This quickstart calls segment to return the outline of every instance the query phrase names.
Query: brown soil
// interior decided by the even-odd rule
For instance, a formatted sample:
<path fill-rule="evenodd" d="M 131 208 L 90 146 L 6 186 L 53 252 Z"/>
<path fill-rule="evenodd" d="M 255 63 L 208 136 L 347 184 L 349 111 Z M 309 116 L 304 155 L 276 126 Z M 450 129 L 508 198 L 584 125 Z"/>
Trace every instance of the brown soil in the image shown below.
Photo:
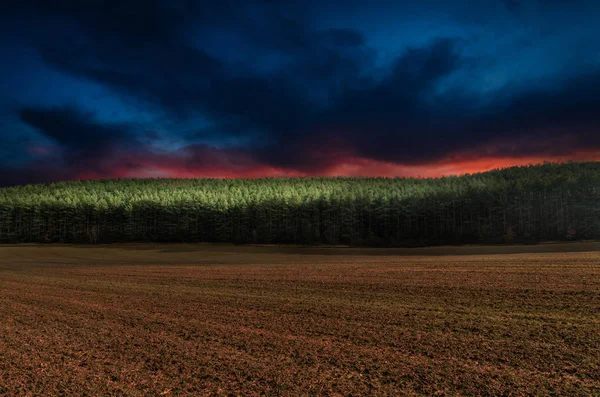
<path fill-rule="evenodd" d="M 503 247 L 447 247 L 416 249 L 368 249 L 183 245 L 41 246 L 34 245 L 0 246 L 0 396 L 192 396 L 215 395 L 267 396 L 428 395 L 600 395 L 600 242 Z"/>

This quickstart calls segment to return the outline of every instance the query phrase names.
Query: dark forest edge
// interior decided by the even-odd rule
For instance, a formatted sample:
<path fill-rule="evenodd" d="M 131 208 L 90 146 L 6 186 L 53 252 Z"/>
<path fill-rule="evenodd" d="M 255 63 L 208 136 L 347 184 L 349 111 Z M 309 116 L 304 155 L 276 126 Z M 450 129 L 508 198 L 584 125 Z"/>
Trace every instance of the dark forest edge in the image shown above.
<path fill-rule="evenodd" d="M 98 244 L 80 243 L 26 243 L 0 244 L 0 255 L 9 255 L 24 249 L 33 257 L 58 254 L 76 261 L 80 258 L 89 258 L 89 250 L 93 250 L 97 253 L 101 252 L 103 256 L 122 264 L 137 262 L 129 254 L 121 258 L 119 253 L 137 251 L 144 262 L 172 263 L 178 258 L 183 258 L 186 263 L 197 264 L 202 259 L 216 255 L 241 255 L 252 258 L 258 255 L 276 255 L 279 261 L 285 261 L 286 256 L 295 257 L 299 255 L 332 256 L 348 257 L 353 256 L 416 256 L 420 257 L 439 256 L 478 256 L 526 254 L 544 254 L 594 252 L 600 252 L 600 240 L 583 240 L 581 241 L 562 241 L 542 242 L 534 244 L 501 244 L 487 245 L 483 244 L 449 245 L 417 247 L 356 247 L 345 245 L 322 245 L 262 244 L 202 243 L 190 243 L 181 242 L 171 243 L 153 243 L 139 242 Z"/>
<path fill-rule="evenodd" d="M 407 247 L 450 244 L 532 244 L 545 241 L 587 240 L 600 238 L 600 162 L 520 166 L 469 175 L 425 179 L 411 178 L 324 178 L 204 179 L 132 179 L 76 181 L 13 187 L 0 189 L 0 243 L 44 242 L 49 243 L 178 242 L 226 242 L 240 244 L 285 244 Z"/>

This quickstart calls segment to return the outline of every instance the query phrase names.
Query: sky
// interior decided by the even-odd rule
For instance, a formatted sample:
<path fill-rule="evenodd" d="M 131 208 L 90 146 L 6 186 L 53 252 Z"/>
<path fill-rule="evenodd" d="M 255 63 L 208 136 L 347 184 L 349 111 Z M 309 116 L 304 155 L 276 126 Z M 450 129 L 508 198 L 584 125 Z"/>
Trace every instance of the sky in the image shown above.
<path fill-rule="evenodd" d="M 358 0 L 248 1 L 55 0 L 51 1 L 7 0 L 0 7 L 0 186 L 92 178 L 170 177 L 371 176 L 426 177 L 477 172 L 502 167 L 532 163 L 600 160 L 600 1 L 559 0 L 419 1 Z"/>

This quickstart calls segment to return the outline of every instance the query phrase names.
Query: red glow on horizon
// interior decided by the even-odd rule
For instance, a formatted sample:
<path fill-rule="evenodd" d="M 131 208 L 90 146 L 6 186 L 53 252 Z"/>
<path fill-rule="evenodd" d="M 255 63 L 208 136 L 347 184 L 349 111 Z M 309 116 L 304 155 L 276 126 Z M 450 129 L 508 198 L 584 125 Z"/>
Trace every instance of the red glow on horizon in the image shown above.
<path fill-rule="evenodd" d="M 415 165 L 405 165 L 368 159 L 355 159 L 351 161 L 338 164 L 328 169 L 325 174 L 329 176 L 370 176 L 393 177 L 419 177 L 426 178 L 470 174 L 515 166 L 522 166 L 534 164 L 541 164 L 545 162 L 561 163 L 569 161 L 600 161 L 600 153 L 594 152 L 577 153 L 571 156 L 559 156 L 553 157 L 543 156 L 521 157 L 487 157 L 453 156 L 431 164 Z"/>
<path fill-rule="evenodd" d="M 76 174 L 74 179 L 131 178 L 228 178 L 297 177 L 315 176 L 370 177 L 420 177 L 425 178 L 469 174 L 514 166 L 519 166 L 549 162 L 559 163 L 569 161 L 600 161 L 600 154 L 596 152 L 581 152 L 570 156 L 542 157 L 496 157 L 452 156 L 434 163 L 418 165 L 407 165 L 362 158 L 346 158 L 331 166 L 310 172 L 292 169 L 279 168 L 262 164 L 250 159 L 245 159 L 243 164 L 232 162 L 227 153 L 219 153 L 223 156 L 216 165 L 195 165 L 184 158 L 173 156 L 143 156 L 134 160 L 135 168 L 120 161 L 114 161 L 108 172 L 104 173 L 89 171 L 82 171 Z"/>

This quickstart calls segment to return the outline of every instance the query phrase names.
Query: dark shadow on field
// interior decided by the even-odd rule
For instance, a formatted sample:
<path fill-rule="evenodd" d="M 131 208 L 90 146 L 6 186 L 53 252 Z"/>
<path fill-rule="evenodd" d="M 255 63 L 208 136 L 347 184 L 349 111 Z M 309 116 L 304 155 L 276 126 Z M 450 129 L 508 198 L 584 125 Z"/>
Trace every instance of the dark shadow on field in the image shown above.
<path fill-rule="evenodd" d="M 458 255 L 486 255 L 532 253 L 550 253 L 600 251 L 600 241 L 587 241 L 585 242 L 570 242 L 544 243 L 533 245 L 500 245 L 496 246 L 482 245 L 425 247 L 407 248 L 372 248 L 333 246 L 239 245 L 197 243 L 199 244 L 181 243 L 103 244 L 99 245 L 66 245 L 77 248 L 115 248 L 124 250 L 147 251 L 154 251 L 162 253 L 198 253 L 249 254 L 325 255 L 342 256 L 435 256 Z M 40 247 L 45 245 L 34 245 Z"/>

